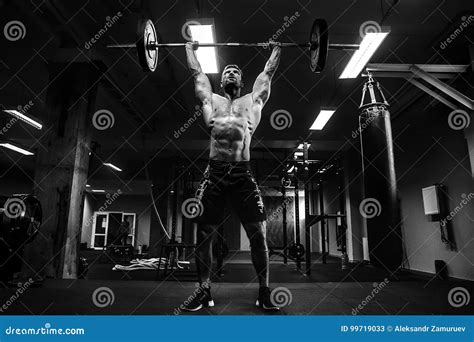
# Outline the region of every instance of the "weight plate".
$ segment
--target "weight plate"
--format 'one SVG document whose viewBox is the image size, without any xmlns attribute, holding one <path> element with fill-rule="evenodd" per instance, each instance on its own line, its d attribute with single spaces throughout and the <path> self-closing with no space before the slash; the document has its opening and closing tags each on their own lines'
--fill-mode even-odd
<svg viewBox="0 0 474 342">
<path fill-rule="evenodd" d="M 137 40 L 136 44 L 137 52 L 140 64 L 142 68 L 145 72 L 153 72 L 156 68 L 158 61 L 158 48 L 154 48 L 150 49 L 148 45 L 152 43 L 157 44 L 159 43 L 157 34 L 154 26 L 152 20 L 140 20 L 138 24 L 137 33 Z"/>
<path fill-rule="evenodd" d="M 329 36 L 327 22 L 323 19 L 315 19 L 312 26 L 310 34 L 310 67 L 312 72 L 319 73 L 323 70 L 326 62 L 329 45 Z"/>
<path fill-rule="evenodd" d="M 303 245 L 301 244 L 296 243 L 294 244 L 288 248 L 288 254 L 291 258 L 296 259 L 301 258 L 303 257 L 305 253 L 305 249 Z"/>
<path fill-rule="evenodd" d="M 0 213 L 0 235 L 9 245 L 14 246 L 23 245 L 34 239 L 38 233 L 42 222 L 42 209 L 41 204 L 37 198 L 28 194 L 15 194 L 8 197 L 0 196 L 0 207 L 3 209 Z"/>
</svg>

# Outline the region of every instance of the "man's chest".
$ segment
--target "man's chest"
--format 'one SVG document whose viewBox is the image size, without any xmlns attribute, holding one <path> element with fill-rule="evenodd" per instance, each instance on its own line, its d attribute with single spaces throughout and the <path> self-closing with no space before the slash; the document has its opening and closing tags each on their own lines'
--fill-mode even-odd
<svg viewBox="0 0 474 342">
<path fill-rule="evenodd" d="M 260 112 L 253 102 L 250 96 L 245 96 L 232 101 L 226 98 L 216 95 L 213 99 L 211 109 L 210 118 L 216 121 L 238 122 L 240 121 L 249 123 L 253 125 L 257 124 L 260 119 Z"/>
</svg>

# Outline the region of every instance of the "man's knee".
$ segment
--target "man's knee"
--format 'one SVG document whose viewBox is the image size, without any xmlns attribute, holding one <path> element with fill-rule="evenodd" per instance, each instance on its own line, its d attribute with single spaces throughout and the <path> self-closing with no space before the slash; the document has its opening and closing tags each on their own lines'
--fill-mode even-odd
<svg viewBox="0 0 474 342">
<path fill-rule="evenodd" d="M 213 225 L 202 224 L 198 225 L 197 234 L 197 244 L 196 249 L 199 249 L 198 250 L 207 248 L 211 245 L 215 229 L 215 226 Z"/>
<path fill-rule="evenodd" d="M 265 221 L 260 222 L 248 223 L 243 226 L 245 226 L 250 243 L 250 246 L 252 250 L 268 251 L 266 236 Z"/>
</svg>

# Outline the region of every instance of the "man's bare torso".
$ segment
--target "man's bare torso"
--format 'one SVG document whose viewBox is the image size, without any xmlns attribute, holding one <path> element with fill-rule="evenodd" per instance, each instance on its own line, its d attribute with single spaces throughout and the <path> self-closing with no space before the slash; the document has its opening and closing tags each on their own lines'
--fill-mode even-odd
<svg viewBox="0 0 474 342">
<path fill-rule="evenodd" d="M 204 119 L 209 129 L 211 135 L 210 144 L 210 159 L 232 162 L 235 161 L 246 161 L 250 160 L 250 145 L 252 136 L 260 121 L 262 105 L 255 102 L 252 97 L 252 93 L 231 100 L 217 94 L 212 94 L 212 98 L 209 105 L 203 107 Z"/>
</svg>

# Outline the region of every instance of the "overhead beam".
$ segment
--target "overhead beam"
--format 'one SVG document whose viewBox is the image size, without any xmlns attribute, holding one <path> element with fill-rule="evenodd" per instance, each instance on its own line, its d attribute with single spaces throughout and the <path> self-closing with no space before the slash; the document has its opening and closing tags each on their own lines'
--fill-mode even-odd
<svg viewBox="0 0 474 342">
<path fill-rule="evenodd" d="M 451 97 L 469 109 L 474 110 L 474 101 L 465 95 L 443 82 L 428 73 L 416 65 L 411 65 L 409 69 L 412 73 L 438 89 L 447 95 Z"/>
<path fill-rule="evenodd" d="M 434 98 L 440 102 L 444 104 L 453 110 L 459 110 L 459 108 L 451 102 L 439 94 L 424 85 L 418 81 L 412 78 L 406 78 L 406 80 L 418 88 Z"/>
<path fill-rule="evenodd" d="M 371 75 L 376 78 L 404 78 L 404 79 L 412 77 L 417 77 L 410 72 L 386 71 L 373 71 L 367 70 L 370 71 Z M 431 73 L 433 76 L 439 79 L 451 79 L 455 78 L 458 74 L 454 73 Z M 364 73 L 363 72 L 362 77 L 368 77 L 368 73 Z"/>
<path fill-rule="evenodd" d="M 470 65 L 462 65 L 440 64 L 401 64 L 379 63 L 370 63 L 366 65 L 366 70 L 372 72 L 406 72 L 410 73 L 413 66 L 418 68 L 425 72 L 432 73 L 464 73 Z"/>
</svg>

